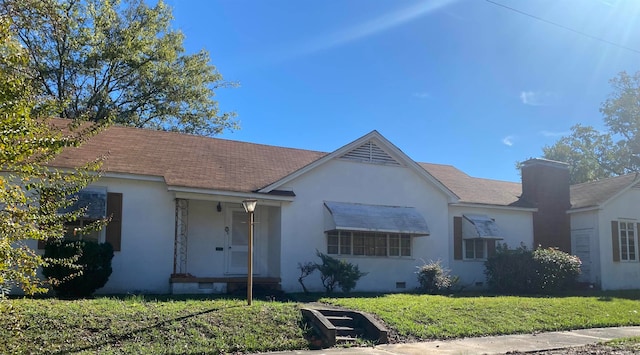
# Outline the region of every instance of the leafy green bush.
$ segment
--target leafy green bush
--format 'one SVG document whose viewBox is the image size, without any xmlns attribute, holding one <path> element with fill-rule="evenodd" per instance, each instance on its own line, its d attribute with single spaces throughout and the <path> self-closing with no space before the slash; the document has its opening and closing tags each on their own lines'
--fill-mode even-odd
<svg viewBox="0 0 640 355">
<path fill-rule="evenodd" d="M 51 281 L 52 287 L 58 296 L 67 297 L 89 297 L 98 289 L 104 286 L 112 272 L 111 261 L 114 255 L 112 246 L 108 243 L 99 243 L 87 241 L 63 241 L 46 244 L 44 257 L 53 261 L 43 268 L 43 275 Z M 68 260 L 74 256 L 78 258 L 73 264 L 55 262 L 56 259 Z"/>
<path fill-rule="evenodd" d="M 418 267 L 417 275 L 418 281 L 420 285 L 419 290 L 426 293 L 433 294 L 440 293 L 448 290 L 456 283 L 458 278 L 450 276 L 450 270 L 443 268 L 439 261 L 432 261 L 430 262 Z"/>
<path fill-rule="evenodd" d="M 334 290 L 337 285 L 346 293 L 350 292 L 356 285 L 358 280 L 368 274 L 365 272 L 361 272 L 358 266 L 345 261 L 346 260 L 339 260 L 317 251 L 317 256 L 321 259 L 321 263 L 316 263 L 316 269 L 320 271 L 321 275 L 321 280 L 325 289 L 327 294 L 331 294 Z"/>
<path fill-rule="evenodd" d="M 509 249 L 506 244 L 498 244 L 494 255 L 488 258 L 485 264 L 485 274 L 487 278 L 488 287 L 492 290 L 501 293 L 531 293 L 534 287 L 535 279 L 535 270 L 532 252 L 523 245 L 515 249 Z"/>
<path fill-rule="evenodd" d="M 568 289 L 574 285 L 580 272 L 581 263 L 578 257 L 566 253 L 554 248 L 539 248 L 534 251 L 528 250 L 524 245 L 514 249 L 508 249 L 507 244 L 497 246 L 495 255 L 491 257 L 485 262 L 487 281 L 490 289 L 502 293 L 550 293 Z"/>
<path fill-rule="evenodd" d="M 537 286 L 541 291 L 552 292 L 568 289 L 574 286 L 580 273 L 581 260 L 576 256 L 571 255 L 554 248 L 539 248 L 533 252 L 533 258 L 537 267 L 536 271 L 537 275 Z"/>
</svg>

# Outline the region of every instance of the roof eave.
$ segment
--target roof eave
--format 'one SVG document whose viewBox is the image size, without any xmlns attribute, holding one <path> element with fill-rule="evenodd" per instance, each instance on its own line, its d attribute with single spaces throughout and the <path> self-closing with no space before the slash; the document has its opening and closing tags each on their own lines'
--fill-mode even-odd
<svg viewBox="0 0 640 355">
<path fill-rule="evenodd" d="M 484 203 L 462 202 L 458 202 L 454 203 L 450 203 L 449 205 L 455 207 L 463 207 L 482 208 L 486 208 L 504 210 L 510 210 L 526 212 L 537 212 L 539 208 L 527 207 L 523 207 L 504 205 L 490 204 Z"/>
</svg>

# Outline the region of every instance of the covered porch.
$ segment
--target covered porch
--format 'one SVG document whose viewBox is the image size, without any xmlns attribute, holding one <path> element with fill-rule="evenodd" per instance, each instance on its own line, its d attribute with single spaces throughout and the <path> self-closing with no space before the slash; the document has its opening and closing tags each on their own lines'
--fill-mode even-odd
<svg viewBox="0 0 640 355">
<path fill-rule="evenodd" d="M 171 294 L 207 294 L 239 292 L 247 287 L 249 247 L 249 215 L 243 207 L 242 202 L 247 196 L 232 197 L 189 193 L 176 193 L 175 204 L 175 235 L 173 253 L 173 271 L 169 278 Z M 281 241 L 280 220 L 282 199 L 268 199 L 260 198 L 255 206 L 253 225 L 253 287 L 269 290 L 280 290 L 280 273 Z"/>
</svg>

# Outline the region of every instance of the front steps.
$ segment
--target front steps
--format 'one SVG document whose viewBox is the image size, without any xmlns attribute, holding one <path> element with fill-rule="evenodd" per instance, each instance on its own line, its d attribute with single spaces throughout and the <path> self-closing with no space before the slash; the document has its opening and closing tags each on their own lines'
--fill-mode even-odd
<svg viewBox="0 0 640 355">
<path fill-rule="evenodd" d="M 318 344 L 313 344 L 314 346 L 323 347 L 331 347 L 337 344 L 353 343 L 359 339 L 364 339 L 372 341 L 378 344 L 388 343 L 387 329 L 371 316 L 363 312 L 347 310 L 303 308 L 301 310 L 303 317 L 314 329 L 320 337 Z"/>
</svg>

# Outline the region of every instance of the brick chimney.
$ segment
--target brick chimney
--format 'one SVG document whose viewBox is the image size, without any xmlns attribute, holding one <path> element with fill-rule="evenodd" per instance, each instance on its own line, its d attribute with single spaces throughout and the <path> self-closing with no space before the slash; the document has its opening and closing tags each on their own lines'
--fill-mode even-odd
<svg viewBox="0 0 640 355">
<path fill-rule="evenodd" d="M 536 158 L 528 160 L 522 163 L 522 199 L 531 203 L 539 210 L 533 213 L 534 243 L 534 249 L 540 245 L 544 247 L 558 247 L 560 250 L 571 253 L 570 220 L 567 211 L 570 207 L 570 201 L 569 164 L 550 160 Z"/>
</svg>

